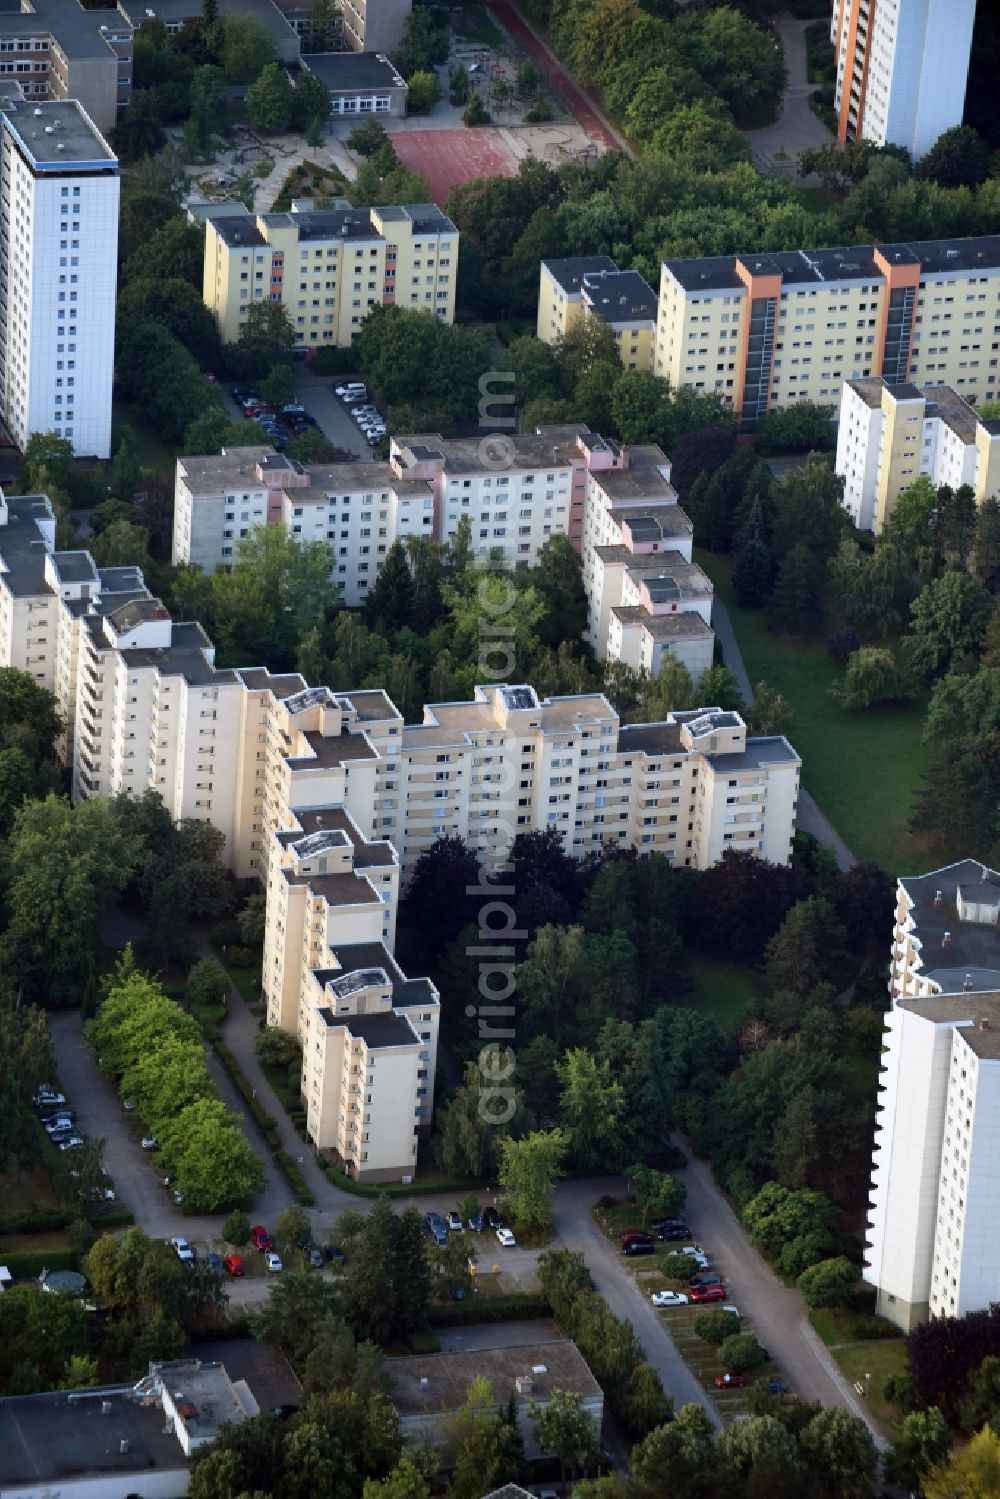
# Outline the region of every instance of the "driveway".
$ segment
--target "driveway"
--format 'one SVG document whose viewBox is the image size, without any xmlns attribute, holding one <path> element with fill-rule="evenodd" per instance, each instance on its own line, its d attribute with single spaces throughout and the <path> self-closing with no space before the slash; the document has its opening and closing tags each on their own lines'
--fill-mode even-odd
<svg viewBox="0 0 1000 1499">
<path fill-rule="evenodd" d="M 718 1428 L 722 1423 L 714 1404 L 681 1357 L 662 1319 L 635 1285 L 619 1253 L 598 1227 L 592 1216 L 593 1203 L 605 1192 L 621 1195 L 624 1183 L 619 1179 L 566 1182 L 558 1186 L 554 1199 L 554 1220 L 561 1247 L 582 1252 L 596 1288 L 616 1317 L 632 1323 L 650 1362 L 659 1374 L 665 1390 L 673 1399 L 675 1410 L 692 1403 L 701 1405 Z"/>
<path fill-rule="evenodd" d="M 715 1183 L 708 1165 L 692 1156 L 686 1141 L 678 1141 L 690 1161 L 681 1178 L 688 1189 L 684 1212 L 695 1238 L 710 1253 L 713 1265 L 725 1278 L 729 1296 L 754 1330 L 760 1342 L 781 1367 L 794 1391 L 802 1398 L 832 1407 L 840 1406 L 866 1422 L 881 1452 L 888 1446 L 809 1323 L 802 1294 L 782 1283 L 751 1245 L 729 1205 Z"/>
<path fill-rule="evenodd" d="M 758 170 L 769 175 L 795 175 L 798 154 L 805 149 L 820 147 L 834 142 L 835 137 L 809 107 L 808 99 L 815 86 L 808 82 L 804 33 L 810 21 L 800 21 L 785 12 L 776 18 L 776 25 L 784 48 L 788 79 L 779 117 L 772 125 L 743 132 Z"/>
<path fill-rule="evenodd" d="M 341 382 L 342 377 L 318 376 L 312 373 L 308 364 L 296 366 L 297 400 L 315 419 L 319 428 L 334 446 L 354 454 L 358 461 L 373 461 L 373 451 L 346 408 L 333 393 L 333 387 Z"/>
</svg>

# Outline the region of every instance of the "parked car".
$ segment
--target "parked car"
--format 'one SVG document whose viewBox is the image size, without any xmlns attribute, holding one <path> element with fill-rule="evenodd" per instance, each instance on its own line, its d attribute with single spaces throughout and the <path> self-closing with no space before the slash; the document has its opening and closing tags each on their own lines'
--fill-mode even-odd
<svg viewBox="0 0 1000 1499">
<path fill-rule="evenodd" d="M 684 1219 L 676 1218 L 665 1218 L 654 1220 L 649 1225 L 650 1231 L 657 1234 L 666 1230 L 679 1229 L 684 1230 L 685 1237 L 691 1237 L 690 1232 Z"/>
<path fill-rule="evenodd" d="M 47 1130 L 49 1137 L 53 1143 L 57 1144 L 62 1141 L 77 1133 L 76 1125 L 71 1122 L 66 1122 Z"/>
<path fill-rule="evenodd" d="M 484 1226 L 484 1217 L 482 1211 L 478 1211 L 470 1215 L 467 1224 L 468 1230 L 475 1233 L 482 1233 Z"/>
<path fill-rule="evenodd" d="M 638 1239 L 630 1241 L 623 1246 L 623 1254 L 627 1257 L 655 1254 L 655 1243 L 651 1240 L 645 1240 Z"/>
<path fill-rule="evenodd" d="M 170 1243 L 177 1257 L 184 1263 L 193 1264 L 195 1259 L 194 1253 L 185 1237 L 171 1237 Z"/>
<path fill-rule="evenodd" d="M 714 1384 L 717 1389 L 745 1388 L 748 1382 L 744 1374 L 734 1371 L 728 1371 L 715 1377 Z"/>
<path fill-rule="evenodd" d="M 503 1219 L 498 1209 L 490 1205 L 483 1209 L 483 1221 L 485 1226 L 491 1229 L 495 1229 L 503 1226 Z"/>
<path fill-rule="evenodd" d="M 721 1276 L 715 1273 L 701 1273 L 691 1278 L 688 1285 L 692 1287 L 711 1285 L 722 1285 L 723 1281 Z"/>
<path fill-rule="evenodd" d="M 293 402 L 282 405 L 281 409 L 282 415 L 291 415 L 300 416 L 304 414 L 305 407 L 297 403 Z"/>
<path fill-rule="evenodd" d="M 698 1246 L 684 1245 L 671 1250 L 667 1256 L 668 1262 L 671 1257 L 686 1257 L 692 1260 L 701 1271 L 708 1270 L 710 1263 L 708 1256 Z"/>
<path fill-rule="evenodd" d="M 652 1236 L 648 1231 L 637 1229 L 626 1229 L 620 1236 L 621 1247 L 625 1248 L 627 1244 L 634 1242 L 653 1242 Z"/>
<path fill-rule="evenodd" d="M 689 1227 L 683 1223 L 673 1225 L 669 1224 L 657 1226 L 652 1224 L 652 1229 L 659 1241 L 672 1242 L 677 1242 L 689 1239 L 692 1235 Z"/>
<path fill-rule="evenodd" d="M 516 1239 L 514 1233 L 509 1228 L 501 1227 L 496 1230 L 496 1237 L 499 1243 L 503 1247 L 516 1247 Z"/>
<path fill-rule="evenodd" d="M 790 1388 L 785 1380 L 775 1377 L 768 1380 L 766 1386 L 767 1392 L 772 1395 L 786 1395 L 790 1393 Z"/>
<path fill-rule="evenodd" d="M 238 1278 L 245 1276 L 245 1268 L 244 1263 L 241 1257 L 231 1253 L 223 1258 L 223 1266 L 227 1274 L 233 1277 Z"/>
<path fill-rule="evenodd" d="M 57 1145 L 60 1152 L 64 1152 L 84 1146 L 84 1139 L 80 1136 L 76 1134 L 72 1134 L 67 1137 L 58 1139 Z"/>
<path fill-rule="evenodd" d="M 266 1252 L 273 1248 L 273 1241 L 267 1229 L 261 1225 L 256 1225 L 251 1228 L 249 1238 L 252 1245 L 260 1252 Z"/>
<path fill-rule="evenodd" d="M 283 1262 L 279 1254 L 272 1250 L 265 1252 L 265 1263 L 268 1271 L 274 1273 L 283 1271 Z"/>
<path fill-rule="evenodd" d="M 175 1205 L 182 1206 L 184 1201 L 184 1194 L 179 1190 L 175 1189 L 172 1193 L 172 1197 Z"/>
<path fill-rule="evenodd" d="M 75 1113 L 67 1111 L 49 1117 L 43 1124 L 45 1131 L 51 1136 L 72 1127 L 75 1121 Z"/>
<path fill-rule="evenodd" d="M 668 1290 L 651 1293 L 651 1301 L 654 1306 L 660 1308 L 683 1306 L 688 1305 L 688 1295 Z"/>
<path fill-rule="evenodd" d="M 123 1111 L 127 1113 L 134 1112 L 137 1106 L 136 1101 L 129 1099 L 123 1101 L 122 1105 Z"/>
<path fill-rule="evenodd" d="M 325 1260 L 322 1251 L 315 1246 L 311 1246 L 306 1252 L 309 1265 L 314 1268 L 323 1268 L 325 1264 Z"/>
<path fill-rule="evenodd" d="M 724 1300 L 726 1292 L 723 1285 L 706 1285 L 693 1287 L 690 1292 L 690 1302 L 694 1304 Z"/>
<path fill-rule="evenodd" d="M 159 1149 L 159 1143 L 156 1137 L 152 1135 L 142 1137 L 141 1144 L 142 1150 L 151 1152 Z"/>
<path fill-rule="evenodd" d="M 458 1211 L 452 1210 L 447 1214 L 446 1223 L 449 1230 L 455 1232 L 464 1232 L 464 1226 L 463 1221 Z"/>
<path fill-rule="evenodd" d="M 48 1108 L 60 1105 L 64 1105 L 67 1101 L 65 1095 L 49 1088 L 45 1087 L 39 1089 L 33 1101 L 36 1108 Z"/>
<path fill-rule="evenodd" d="M 358 382 L 345 382 L 335 387 L 335 394 L 343 400 L 366 400 L 368 394 L 366 386 Z"/>
<path fill-rule="evenodd" d="M 92 1201 L 103 1201 L 112 1202 L 116 1201 L 116 1194 L 114 1189 L 107 1187 L 95 1186 L 91 1188 L 90 1197 Z"/>
<path fill-rule="evenodd" d="M 301 1409 L 300 1405 L 292 1403 L 282 1403 L 271 1408 L 271 1413 L 283 1420 L 288 1419 L 297 1414 Z"/>
<path fill-rule="evenodd" d="M 162 1185 L 166 1188 L 171 1187 L 175 1181 L 175 1176 L 169 1173 L 164 1175 L 160 1179 Z"/>
<path fill-rule="evenodd" d="M 246 400 L 260 400 L 259 391 L 251 385 L 244 385 L 240 384 L 231 386 L 231 393 L 234 401 L 241 403 Z"/>
<path fill-rule="evenodd" d="M 220 1275 L 224 1272 L 224 1263 L 222 1258 L 217 1252 L 209 1251 L 205 1257 L 205 1263 L 209 1270 Z"/>
</svg>

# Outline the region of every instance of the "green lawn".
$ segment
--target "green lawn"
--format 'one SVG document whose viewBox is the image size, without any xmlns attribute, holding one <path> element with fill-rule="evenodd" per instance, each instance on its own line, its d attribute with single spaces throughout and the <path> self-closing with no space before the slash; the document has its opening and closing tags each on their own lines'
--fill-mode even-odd
<svg viewBox="0 0 1000 1499">
<path fill-rule="evenodd" d="M 146 473 L 159 473 L 172 480 L 177 450 L 164 442 L 153 424 L 149 421 L 140 407 L 117 402 L 113 405 L 112 440 L 112 452 L 116 449 L 123 436 L 127 434 L 142 470 Z"/>
<path fill-rule="evenodd" d="M 906 1372 L 906 1345 L 903 1336 L 850 1342 L 851 1314 L 843 1309 L 820 1309 L 810 1312 L 810 1320 L 851 1384 L 860 1383 L 866 1390 L 865 1403 L 870 1413 L 888 1439 L 892 1438 L 903 1414 L 899 1407 L 883 1398 L 883 1387 L 888 1376 Z"/>
<path fill-rule="evenodd" d="M 259 963 L 250 968 L 240 968 L 231 963 L 220 945 L 213 936 L 210 940 L 220 963 L 225 970 L 233 984 L 254 1013 L 262 1013 L 261 994 L 261 968 Z"/>
<path fill-rule="evenodd" d="M 803 760 L 802 781 L 858 859 L 873 859 L 894 875 L 923 864 L 907 826 L 916 788 L 932 757 L 921 741 L 926 705 L 924 700 L 893 708 L 845 712 L 829 697 L 829 687 L 841 676 L 841 668 L 828 657 L 823 638 L 791 640 L 769 633 L 762 612 L 742 610 L 734 601 L 727 561 L 699 551 L 696 558 L 712 579 L 719 597 L 729 609 L 752 684 L 762 679 L 785 696 L 794 710 L 795 722 L 790 738 Z"/>
<path fill-rule="evenodd" d="M 681 1000 L 682 1005 L 712 1016 L 723 1030 L 731 1029 L 736 1025 L 747 1006 L 761 996 L 762 984 L 754 973 L 738 965 L 695 955 L 691 961 L 692 988 Z"/>
</svg>

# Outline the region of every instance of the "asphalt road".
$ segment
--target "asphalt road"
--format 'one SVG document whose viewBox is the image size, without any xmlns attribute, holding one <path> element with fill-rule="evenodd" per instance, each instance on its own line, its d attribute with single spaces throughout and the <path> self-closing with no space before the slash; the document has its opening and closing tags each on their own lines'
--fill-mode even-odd
<svg viewBox="0 0 1000 1499">
<path fill-rule="evenodd" d="M 799 1291 L 782 1283 L 748 1241 L 731 1208 L 715 1184 L 709 1166 L 693 1157 L 685 1141 L 677 1141 L 690 1161 L 682 1176 L 688 1191 L 684 1212 L 695 1238 L 711 1256 L 713 1268 L 724 1276 L 730 1298 L 783 1371 L 794 1391 L 804 1399 L 821 1402 L 825 1406 L 839 1406 L 866 1420 L 881 1451 L 887 1444 L 869 1420 L 863 1406 L 808 1323 L 804 1301 Z"/>
<path fill-rule="evenodd" d="M 582 1252 L 597 1289 L 617 1317 L 630 1321 L 642 1343 L 650 1363 L 657 1369 L 666 1392 L 673 1398 L 675 1410 L 692 1403 L 702 1405 L 715 1425 L 721 1426 L 722 1422 L 714 1405 L 678 1352 L 660 1315 L 637 1288 L 620 1253 L 599 1229 L 592 1216 L 593 1203 L 604 1193 L 621 1194 L 624 1185 L 619 1178 L 606 1181 L 587 1180 L 562 1183 L 555 1193 L 554 1218 L 557 1233 L 563 1247 Z"/>
</svg>

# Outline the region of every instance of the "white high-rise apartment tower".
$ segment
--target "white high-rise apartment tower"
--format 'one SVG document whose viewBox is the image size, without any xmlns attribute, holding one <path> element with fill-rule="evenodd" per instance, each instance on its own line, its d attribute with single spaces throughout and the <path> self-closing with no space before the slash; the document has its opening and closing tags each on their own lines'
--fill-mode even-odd
<svg viewBox="0 0 1000 1499">
<path fill-rule="evenodd" d="M 925 155 L 943 132 L 962 122 L 976 0 L 834 0 L 831 31 L 837 62 L 836 106 L 840 141 L 867 139 L 878 145 L 894 144 L 907 148 L 916 160 Z"/>
<path fill-rule="evenodd" d="M 118 160 L 76 100 L 37 104 L 7 103 L 0 112 L 0 415 L 16 443 L 22 448 L 34 431 L 53 431 L 70 440 L 77 454 L 107 458 L 110 451 L 119 196 Z"/>
</svg>

